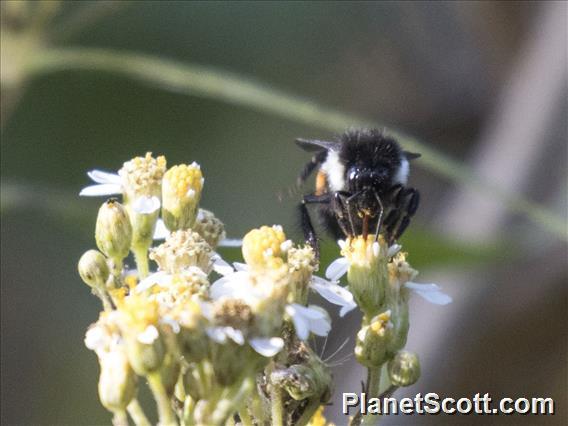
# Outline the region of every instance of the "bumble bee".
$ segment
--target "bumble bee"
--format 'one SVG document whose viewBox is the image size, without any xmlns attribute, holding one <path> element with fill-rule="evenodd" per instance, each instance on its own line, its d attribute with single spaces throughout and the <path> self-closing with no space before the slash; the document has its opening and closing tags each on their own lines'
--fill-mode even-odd
<svg viewBox="0 0 568 426">
<path fill-rule="evenodd" d="M 318 240 L 307 208 L 307 204 L 317 204 L 323 225 L 335 239 L 361 235 L 366 238 L 372 232 L 377 240 L 380 232 L 390 244 L 402 235 L 419 205 L 419 193 L 416 189 L 406 186 L 409 173 L 409 162 L 421 155 L 403 150 L 395 139 L 384 134 L 376 129 L 348 130 L 336 141 L 329 141 L 297 139 L 296 143 L 304 150 L 315 153 L 311 160 L 304 168 L 298 178 L 298 188 L 317 168 L 315 191 L 304 196 L 299 206 L 301 223 L 306 241 L 319 254 Z"/>
</svg>

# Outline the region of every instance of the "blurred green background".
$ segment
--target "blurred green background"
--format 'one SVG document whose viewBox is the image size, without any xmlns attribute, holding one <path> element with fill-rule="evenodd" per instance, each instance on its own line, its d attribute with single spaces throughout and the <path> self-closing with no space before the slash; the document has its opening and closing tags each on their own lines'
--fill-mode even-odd
<svg viewBox="0 0 568 426">
<path fill-rule="evenodd" d="M 295 137 L 332 138 L 330 126 L 314 126 L 265 111 L 134 79 L 116 73 L 85 69 L 27 73 L 29 63 L 51 48 L 103 48 L 118 52 L 135 52 L 229 72 L 340 111 L 399 128 L 466 165 L 484 179 L 542 204 L 566 225 L 566 75 L 566 3 L 513 2 L 380 2 L 2 2 L 1 280 L 2 424 L 109 424 L 110 417 L 97 401 L 97 358 L 82 345 L 85 329 L 98 317 L 99 305 L 75 272 L 80 254 L 93 246 L 94 223 L 100 199 L 80 199 L 77 194 L 89 182 L 85 172 L 91 169 L 118 170 L 124 161 L 148 151 L 167 156 L 169 164 L 196 161 L 201 164 L 206 180 L 202 205 L 224 220 L 229 237 L 237 237 L 262 224 L 282 223 L 291 237 L 301 239 L 294 208 L 301 195 L 284 195 L 309 157 L 292 143 Z M 567 417 L 567 260 L 566 232 L 553 233 L 521 214 L 511 214 L 505 201 L 443 177 L 417 162 L 410 181 L 423 195 L 420 211 L 403 240 L 413 263 L 421 269 L 421 282 L 437 281 L 456 300 L 447 309 L 414 301 L 409 348 L 422 355 L 423 379 L 398 397 L 433 391 L 445 396 L 459 397 L 488 392 L 494 397 L 550 396 L 556 399 L 557 414 L 552 417 L 407 416 L 388 419 L 384 424 L 536 424 L 565 424 Z M 339 404 L 341 392 L 358 392 L 363 373 L 350 358 L 337 368 L 336 402 L 325 410 L 329 419 L 343 425 Z M 356 314 L 336 322 L 327 350 L 329 354 L 358 329 Z M 337 255 L 333 244 L 326 245 L 325 261 Z M 354 339 L 334 359 L 349 354 Z M 234 259 L 238 251 L 223 253 Z"/>
</svg>

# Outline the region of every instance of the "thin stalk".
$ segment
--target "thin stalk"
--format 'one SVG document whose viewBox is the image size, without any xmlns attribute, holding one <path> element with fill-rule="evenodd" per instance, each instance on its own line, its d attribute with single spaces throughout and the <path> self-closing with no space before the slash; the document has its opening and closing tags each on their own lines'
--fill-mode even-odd
<svg viewBox="0 0 568 426">
<path fill-rule="evenodd" d="M 301 416 L 295 424 L 295 426 L 303 426 L 307 424 L 311 419 L 315 412 L 316 412 L 320 405 L 320 401 L 318 399 L 314 399 L 309 402 Z"/>
<path fill-rule="evenodd" d="M 142 54 L 123 52 L 101 49 L 45 48 L 37 51 L 27 64 L 26 72 L 33 76 L 56 71 L 71 69 L 114 72 L 183 94 L 216 99 L 233 104 L 247 106 L 262 112 L 271 114 L 294 121 L 336 132 L 342 131 L 347 127 L 355 126 L 360 127 L 370 126 L 384 128 L 382 124 L 321 106 L 311 100 L 296 97 L 260 83 L 206 67 L 186 64 Z M 523 214 L 535 223 L 560 238 L 568 241 L 568 233 L 564 219 L 541 205 L 531 202 L 519 195 L 505 190 L 477 175 L 472 169 L 461 163 L 420 142 L 416 139 L 400 131 L 391 130 L 388 133 L 399 140 L 405 149 L 422 153 L 422 160 L 416 164 L 426 168 L 439 175 L 474 189 L 500 201 L 511 211 Z"/>
<path fill-rule="evenodd" d="M 125 410 L 116 410 L 115 412 L 114 410 L 112 422 L 113 426 L 128 426 L 128 418 Z"/>
<path fill-rule="evenodd" d="M 160 374 L 156 372 L 148 375 L 147 377 L 149 385 L 157 404 L 160 426 L 177 426 L 177 420 L 174 412 L 172 408 L 171 401 L 167 394 L 162 382 Z"/>
<path fill-rule="evenodd" d="M 149 273 L 149 269 L 148 248 L 133 248 L 132 250 L 134 254 L 135 260 L 137 267 L 139 278 L 141 280 L 147 277 Z"/>
<path fill-rule="evenodd" d="M 282 389 L 278 387 L 273 385 L 270 394 L 271 402 L 272 426 L 283 426 L 284 424 L 283 412 L 284 412 L 283 402 L 283 398 Z"/>
<path fill-rule="evenodd" d="M 253 426 L 253 421 L 248 411 L 247 407 L 243 407 L 242 409 L 238 411 L 238 414 L 241 421 L 242 426 Z"/>
<path fill-rule="evenodd" d="M 136 397 L 130 403 L 127 408 L 127 410 L 134 422 L 136 426 L 150 426 L 151 424 L 145 414 Z"/>
<path fill-rule="evenodd" d="M 367 398 L 372 398 L 379 397 L 380 391 L 381 373 L 382 367 L 378 367 L 368 368 L 367 393 Z M 362 416 L 360 424 L 367 426 L 374 425 L 378 424 L 379 420 L 379 416 L 375 414 L 367 414 Z"/>
</svg>

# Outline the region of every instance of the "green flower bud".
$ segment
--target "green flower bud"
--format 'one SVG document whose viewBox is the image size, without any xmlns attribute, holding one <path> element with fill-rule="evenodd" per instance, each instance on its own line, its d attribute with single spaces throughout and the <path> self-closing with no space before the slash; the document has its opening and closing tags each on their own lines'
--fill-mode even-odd
<svg viewBox="0 0 568 426">
<path fill-rule="evenodd" d="M 132 238 L 132 227 L 127 213 L 124 207 L 115 199 L 111 198 L 104 203 L 99 210 L 96 225 L 95 235 L 97 246 L 107 257 L 122 260 L 128 255 Z"/>
<path fill-rule="evenodd" d="M 288 368 L 275 370 L 270 376 L 270 380 L 273 386 L 284 388 L 290 397 L 298 401 L 316 396 L 325 400 L 331 393 L 331 375 L 325 366 L 321 361 L 318 363 L 311 363 L 308 365 L 293 365 Z"/>
<path fill-rule="evenodd" d="M 348 276 L 349 289 L 358 305 L 367 317 L 373 317 L 384 308 L 385 300 L 385 293 L 389 283 L 389 278 L 387 266 L 386 244 L 382 238 L 376 243 L 373 235 L 369 235 L 366 240 L 361 236 L 352 239 L 348 239 L 342 249 L 342 254 L 349 262 Z"/>
<path fill-rule="evenodd" d="M 164 175 L 162 183 L 162 217 L 167 228 L 171 231 L 183 229 L 187 229 L 193 226 L 195 222 L 204 181 L 199 165 L 195 162 L 188 166 L 184 164 L 174 166 L 167 171 Z"/>
<path fill-rule="evenodd" d="M 399 351 L 395 356 L 388 364 L 388 372 L 391 383 L 395 386 L 400 387 L 405 387 L 416 383 L 420 376 L 420 364 L 417 355 L 408 351 Z"/>
<path fill-rule="evenodd" d="M 163 340 L 160 336 L 156 337 L 151 343 L 142 343 L 137 336 L 127 335 L 125 339 L 128 359 L 132 367 L 137 374 L 143 376 L 148 374 L 157 370 L 162 366 L 166 352 Z"/>
<path fill-rule="evenodd" d="M 78 270 L 81 277 L 84 282 L 91 287 L 101 290 L 104 290 L 106 282 L 110 273 L 107 261 L 103 254 L 96 250 L 89 250 L 83 254 L 78 263 Z"/>
<path fill-rule="evenodd" d="M 100 359 L 101 372 L 98 385 L 99 396 L 103 406 L 110 411 L 124 411 L 136 393 L 136 377 L 128 362 L 126 355 L 120 349 L 104 354 Z"/>
<path fill-rule="evenodd" d="M 392 332 L 393 326 L 391 319 L 391 312 L 388 310 L 376 316 L 368 322 L 364 317 L 362 329 L 357 333 L 357 337 L 355 351 L 355 356 L 359 363 L 368 367 L 377 367 L 383 364 L 389 357 L 387 350 L 393 336 Z"/>
</svg>

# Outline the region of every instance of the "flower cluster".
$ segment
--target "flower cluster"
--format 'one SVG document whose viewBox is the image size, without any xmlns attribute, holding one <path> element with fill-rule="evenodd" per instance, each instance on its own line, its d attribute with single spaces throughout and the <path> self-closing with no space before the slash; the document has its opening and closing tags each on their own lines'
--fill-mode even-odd
<svg viewBox="0 0 568 426">
<path fill-rule="evenodd" d="M 100 363 L 99 394 L 102 405 L 113 413 L 115 425 L 128 423 L 127 412 L 136 424 L 150 424 L 136 398 L 139 383 L 147 382 L 156 401 L 160 425 L 189 424 L 222 425 L 237 414 L 243 424 L 288 423 L 301 418 L 304 425 L 331 396 L 331 375 L 328 367 L 306 342 L 310 335 L 326 336 L 331 328 L 330 316 L 323 308 L 308 303 L 309 291 L 313 290 L 340 308 L 341 316 L 356 307 L 353 295 L 334 281 L 314 276 L 318 266 L 312 248 L 293 244 L 280 226 L 263 226 L 246 234 L 242 241 L 243 263 L 228 264 L 216 251 L 225 238 L 224 225 L 211 212 L 198 208 L 204 181 L 199 164 L 177 165 L 167 169 L 165 157 L 154 158 L 150 153 L 126 162 L 116 175 L 95 170 L 88 174 L 97 184 L 83 189 L 82 195 L 123 194 L 122 202 L 114 198 L 105 201 L 100 208 L 95 229 L 96 249 L 88 250 L 80 259 L 78 269 L 82 279 L 102 301 L 104 310 L 87 332 L 84 344 L 96 353 Z M 138 268 L 134 271 L 125 266 L 131 252 Z M 156 237 L 165 239 L 163 243 L 153 246 Z M 150 260 L 156 263 L 155 273 L 150 271 Z"/>
<path fill-rule="evenodd" d="M 363 314 L 361 327 L 356 336 L 355 354 L 357 361 L 368 368 L 368 378 L 365 391 L 373 397 L 390 394 L 399 387 L 413 385 L 420 377 L 420 365 L 416 354 L 404 350 L 409 330 L 409 310 L 408 301 L 411 292 L 416 293 L 433 304 L 444 305 L 452 301 L 451 297 L 443 293 L 437 284 L 420 284 L 413 281 L 418 274 L 407 261 L 407 253 L 401 252 L 401 245 L 395 244 L 389 247 L 381 235 L 376 242 L 374 236 L 370 235 L 366 237 L 358 236 L 339 242 L 342 256 L 330 264 L 326 271 L 326 276 L 333 281 L 339 280 L 343 275 L 347 274 L 348 287 Z M 359 424 L 364 420 L 360 415 L 351 420 L 354 425 Z M 384 371 L 387 377 L 380 378 Z"/>
</svg>

